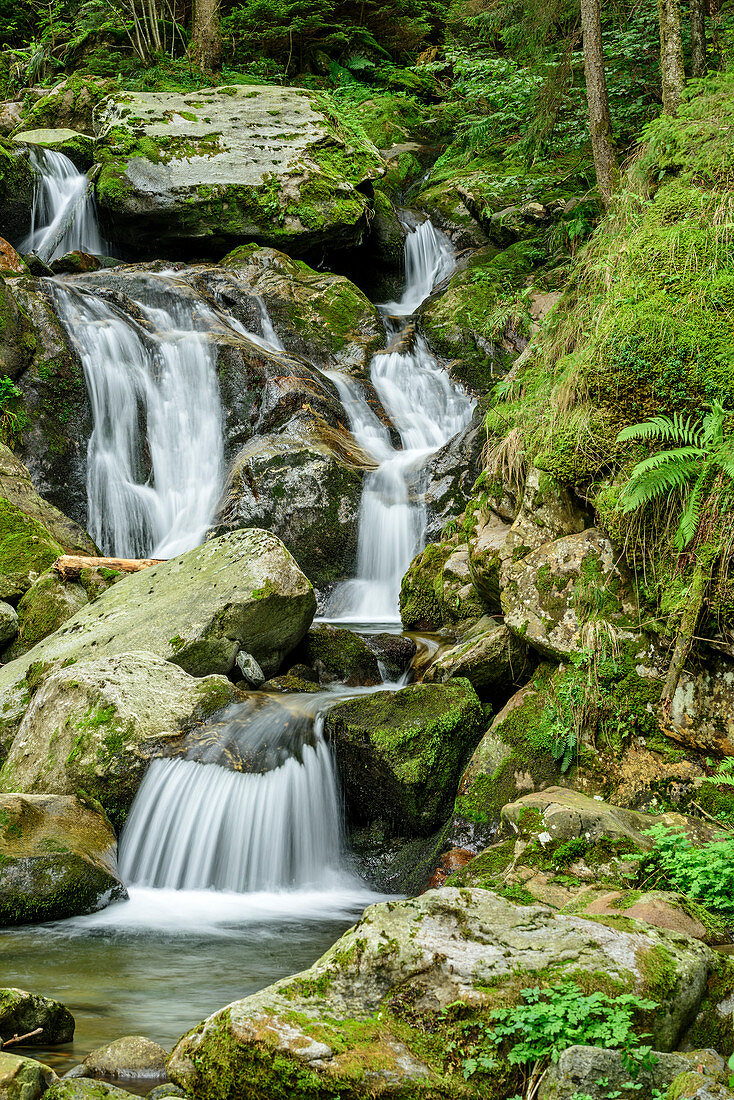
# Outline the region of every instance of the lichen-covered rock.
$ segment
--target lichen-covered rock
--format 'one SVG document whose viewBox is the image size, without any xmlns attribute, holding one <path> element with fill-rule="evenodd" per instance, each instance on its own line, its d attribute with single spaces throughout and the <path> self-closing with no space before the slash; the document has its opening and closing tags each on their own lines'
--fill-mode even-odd
<svg viewBox="0 0 734 1100">
<path fill-rule="evenodd" d="M 701 669 L 695 672 L 683 671 L 670 708 L 670 714 L 665 716 L 663 723 L 665 733 L 690 750 L 729 756 L 734 755 L 734 662 L 722 657 L 717 657 L 712 660 L 707 660 Z"/>
<path fill-rule="evenodd" d="M 504 546 L 512 526 L 489 508 L 481 509 L 475 517 L 468 539 L 469 561 L 470 574 L 475 587 L 487 606 L 495 613 L 499 613 L 501 609 L 500 591 L 501 587 L 500 579 Z"/>
<path fill-rule="evenodd" d="M 0 1100 L 38 1100 L 57 1079 L 56 1075 L 51 1068 L 35 1060 L 0 1050 Z"/>
<path fill-rule="evenodd" d="M 164 658 L 196 676 L 232 671 L 239 648 L 252 653 L 267 675 L 272 675 L 305 634 L 315 613 L 314 590 L 280 540 L 263 530 L 240 530 L 207 542 L 202 546 L 156 566 L 125 577 L 85 607 L 30 652 L 0 668 L 0 725 L 7 730 L 18 725 L 29 701 L 28 675 L 33 664 L 38 672 L 66 662 L 142 650 Z"/>
<path fill-rule="evenodd" d="M 221 259 L 219 266 L 236 272 L 239 293 L 252 300 L 255 315 L 264 307 L 281 341 L 289 353 L 303 356 L 318 365 L 350 371 L 365 371 L 372 355 L 385 345 L 385 333 L 376 308 L 359 288 L 345 277 L 317 270 L 274 249 L 246 244 Z"/>
<path fill-rule="evenodd" d="M 522 989 L 545 983 L 550 968 L 556 981 L 576 981 L 585 992 L 611 987 L 655 999 L 662 1007 L 643 1021 L 655 1049 L 671 1050 L 706 996 L 708 976 L 717 965 L 714 953 L 698 941 L 636 925 L 634 932 L 609 928 L 597 922 L 556 913 L 542 906 L 517 907 L 487 891 L 443 888 L 413 899 L 375 905 L 309 970 L 220 1010 L 179 1041 L 169 1062 L 169 1076 L 186 1091 L 204 1100 L 232 1100 L 241 1094 L 336 1097 L 486 1097 L 506 1096 L 519 1082 L 502 1057 L 492 1069 L 474 1074 L 466 1083 L 453 1057 L 451 1040 L 466 1034 L 467 1022 L 487 1023 L 493 1007 L 518 1001 Z M 451 1016 L 457 1002 L 465 1006 L 458 1017 Z"/>
<path fill-rule="evenodd" d="M 506 626 L 545 657 L 565 661 L 586 647 L 582 629 L 589 620 L 603 619 L 605 628 L 618 636 L 627 634 L 638 626 L 637 609 L 630 578 L 609 540 L 596 529 L 592 528 L 543 545 L 509 567 L 501 597 Z"/>
<path fill-rule="evenodd" d="M 377 657 L 368 644 L 367 639 L 352 631 L 326 624 L 312 627 L 301 644 L 296 656 L 310 666 L 316 669 L 325 682 L 342 681 L 352 686 L 374 686 L 382 682 Z"/>
<path fill-rule="evenodd" d="M 126 897 L 126 892 L 117 875 L 116 856 L 117 850 L 116 837 L 108 821 L 74 796 L 7 794 L 0 796 L 0 861 L 2 868 L 0 879 L 0 923 L 7 925 L 55 920 L 99 910 L 113 900 Z"/>
<path fill-rule="evenodd" d="M 42 1045 L 71 1042 L 74 1034 L 75 1022 L 72 1015 L 64 1005 L 57 1001 L 16 988 L 2 988 L 0 992 L 0 1036 L 5 1040 L 16 1035 L 28 1035 L 41 1027 L 41 1033 L 30 1037 L 25 1041 L 27 1045 Z"/>
<path fill-rule="evenodd" d="M 558 1061 L 550 1066 L 544 1075 L 538 1094 L 541 1100 L 572 1100 L 582 1094 L 596 1100 L 606 1100 L 611 1091 L 622 1100 L 651 1100 L 674 1083 L 681 1073 L 696 1078 L 700 1087 L 713 1084 L 719 1088 L 726 1080 L 726 1066 L 723 1058 L 710 1050 L 671 1053 L 659 1052 L 650 1066 L 641 1066 L 631 1080 L 629 1064 L 620 1051 L 608 1050 L 598 1047 L 572 1046 L 562 1052 Z M 675 1093 L 676 1097 L 685 1095 L 690 1100 L 696 1094 Z M 711 1099 L 720 1095 L 716 1090 Z"/>
<path fill-rule="evenodd" d="M 35 146 L 60 152 L 69 158 L 79 171 L 87 171 L 91 166 L 94 160 L 94 142 L 93 138 L 70 128 L 44 128 L 24 131 L 15 133 L 13 139 L 17 143 L 28 146 Z"/>
<path fill-rule="evenodd" d="M 169 1054 L 160 1045 L 143 1036 L 125 1036 L 94 1050 L 84 1058 L 77 1076 L 93 1078 L 132 1078 L 161 1079 L 166 1077 L 166 1060 Z"/>
<path fill-rule="evenodd" d="M 527 679 L 529 669 L 526 649 L 522 642 L 511 633 L 501 621 L 484 615 L 459 637 L 456 645 L 442 651 L 423 676 L 423 683 L 444 683 L 455 677 L 466 677 L 479 695 L 487 696 L 506 696 L 511 692 L 513 685 L 517 687 Z"/>
<path fill-rule="evenodd" d="M 54 632 L 90 601 L 82 584 L 65 582 L 52 570 L 36 579 L 20 600 L 17 611 L 18 637 L 9 655 L 10 659 L 23 655 L 41 640 Z"/>
<path fill-rule="evenodd" d="M 127 247 L 139 251 L 224 250 L 252 240 L 302 253 L 322 247 L 346 248 L 363 242 L 369 225 L 371 180 L 382 172 L 380 158 L 374 146 L 354 127 L 346 134 L 329 98 L 300 88 L 247 85 L 199 90 L 189 95 L 167 92 L 124 92 L 111 97 L 96 117 L 102 128 L 96 150 L 102 169 L 97 184 L 97 196 L 102 212 L 114 221 L 116 235 Z"/>
<path fill-rule="evenodd" d="M 121 826 L 151 758 L 204 719 L 233 701 L 237 691 L 224 676 L 194 677 L 160 657 L 143 651 L 80 660 L 49 674 L 35 692 L 0 774 L 0 790 L 42 793 L 71 794 L 82 791 L 97 800 L 114 823 Z"/>
<path fill-rule="evenodd" d="M 568 535 L 581 533 L 592 524 L 587 510 L 573 495 L 567 487 L 563 486 L 552 477 L 532 468 L 527 476 L 518 510 L 502 547 L 502 560 L 509 566 L 539 547 Z"/>
<path fill-rule="evenodd" d="M 325 730 L 333 745 L 339 767 L 349 815 L 354 823 L 363 823 L 382 819 L 395 830 L 414 835 L 427 835 L 447 816 L 460 767 L 481 735 L 483 714 L 478 698 L 468 681 L 458 679 L 447 684 L 411 685 L 397 692 L 378 692 L 339 704 L 330 710 L 326 719 Z"/>
</svg>

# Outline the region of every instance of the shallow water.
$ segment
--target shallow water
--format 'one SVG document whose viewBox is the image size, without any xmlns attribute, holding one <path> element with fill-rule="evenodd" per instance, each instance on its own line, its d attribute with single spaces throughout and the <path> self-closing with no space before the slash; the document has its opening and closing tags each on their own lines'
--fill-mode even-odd
<svg viewBox="0 0 734 1100">
<path fill-rule="evenodd" d="M 346 875 L 327 890 L 242 895 L 208 892 L 186 892 L 132 888 L 130 901 L 113 905 L 97 915 L 31 928 L 27 927 L 0 933 L 1 984 L 25 988 L 63 1001 L 74 1015 L 77 1024 L 74 1043 L 55 1047 L 12 1048 L 44 1061 L 62 1075 L 95 1048 L 124 1035 L 143 1034 L 169 1049 L 179 1037 L 218 1008 L 258 990 L 284 976 L 309 967 L 359 916 L 366 905 L 379 899 Z"/>
</svg>

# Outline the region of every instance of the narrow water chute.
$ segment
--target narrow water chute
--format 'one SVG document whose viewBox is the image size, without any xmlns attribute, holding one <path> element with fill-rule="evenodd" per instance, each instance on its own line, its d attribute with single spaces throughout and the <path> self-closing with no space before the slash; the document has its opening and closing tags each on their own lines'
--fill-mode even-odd
<svg viewBox="0 0 734 1100">
<path fill-rule="evenodd" d="M 19 246 L 22 253 L 36 253 L 46 264 L 69 252 L 77 250 L 93 254 L 103 254 L 106 249 L 98 227 L 89 178 L 78 170 L 69 158 L 57 151 L 32 146 L 30 157 L 35 176 L 35 186 L 30 231 Z"/>
</svg>

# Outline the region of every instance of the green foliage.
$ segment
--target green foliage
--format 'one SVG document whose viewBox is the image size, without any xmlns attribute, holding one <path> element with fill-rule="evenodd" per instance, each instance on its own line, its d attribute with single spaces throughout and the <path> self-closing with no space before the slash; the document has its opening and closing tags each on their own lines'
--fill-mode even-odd
<svg viewBox="0 0 734 1100">
<path fill-rule="evenodd" d="M 702 518 L 702 505 L 713 487 L 716 476 L 723 475 L 727 481 L 734 479 L 734 441 L 729 434 L 728 413 L 719 401 L 714 401 L 710 410 L 699 423 L 676 412 L 672 417 L 658 416 L 645 422 L 627 427 L 617 436 L 620 443 L 639 440 L 677 443 L 676 447 L 656 452 L 636 464 L 620 496 L 619 505 L 623 512 L 634 511 L 666 493 L 670 499 L 680 492 L 687 494 L 675 537 L 675 544 L 680 551 L 688 546 L 694 538 Z M 726 507 L 729 497 L 727 485 L 727 492 L 717 494 L 722 509 Z"/>
<path fill-rule="evenodd" d="M 649 1047 L 640 1043 L 646 1036 L 637 1033 L 636 1016 L 660 1007 L 654 1001 L 631 994 L 609 995 L 600 991 L 584 994 L 574 981 L 565 981 L 547 986 L 522 989 L 520 1002 L 512 1006 L 493 1010 L 487 1022 L 460 1018 L 465 1007 L 461 1001 L 450 1005 L 443 1016 L 458 1019 L 456 1027 L 457 1038 L 447 1046 L 449 1055 L 458 1059 L 464 1077 L 468 1079 L 479 1073 L 489 1073 L 497 1064 L 499 1054 L 503 1054 L 510 1066 L 522 1067 L 530 1076 L 528 1095 L 532 1090 L 532 1083 L 549 1063 L 557 1062 L 562 1052 L 570 1046 L 581 1045 L 621 1050 L 631 1073 L 635 1073 L 640 1065 L 651 1065 L 654 1059 Z"/>
<path fill-rule="evenodd" d="M 23 396 L 21 391 L 9 376 L 0 376 L 0 439 L 7 445 L 12 445 L 17 442 L 28 422 L 27 415 L 23 406 Z"/>
<path fill-rule="evenodd" d="M 654 885 L 680 892 L 695 901 L 730 918 L 734 918 L 734 837 L 711 841 L 696 847 L 685 832 L 662 825 L 656 825 L 647 831 L 654 841 L 654 849 L 641 861 L 638 878 L 648 886 Z"/>
</svg>

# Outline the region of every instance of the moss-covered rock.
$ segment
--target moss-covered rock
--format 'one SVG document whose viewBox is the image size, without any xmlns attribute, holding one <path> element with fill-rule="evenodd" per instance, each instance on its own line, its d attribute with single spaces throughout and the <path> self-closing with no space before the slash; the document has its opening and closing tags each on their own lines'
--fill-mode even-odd
<svg viewBox="0 0 734 1100">
<path fill-rule="evenodd" d="M 401 619 L 405 629 L 436 630 L 445 625 L 452 626 L 481 618 L 488 609 L 473 585 L 469 563 L 469 550 L 459 534 L 454 534 L 438 543 L 431 543 L 414 558 L 401 583 L 400 602 Z"/>
<path fill-rule="evenodd" d="M 481 697 L 506 699 L 513 690 L 526 681 L 531 667 L 525 646 L 509 631 L 501 621 L 484 615 L 467 630 L 461 633 L 455 645 L 441 651 L 423 676 L 423 683 L 444 683 L 455 677 L 466 677 Z"/>
<path fill-rule="evenodd" d="M 35 1060 L 0 1050 L 0 1096 L 5 1100 L 38 1100 L 58 1078 L 51 1068 Z"/>
<path fill-rule="evenodd" d="M 16 988 L 0 989 L 0 1034 L 5 1039 L 17 1035 L 28 1035 L 40 1028 L 42 1033 L 30 1037 L 26 1041 L 28 1045 L 41 1045 L 71 1042 L 74 1034 L 75 1022 L 72 1015 L 64 1005 L 57 1001 Z"/>
<path fill-rule="evenodd" d="M 7 646 L 16 636 L 18 632 L 18 616 L 16 611 L 10 604 L 0 601 L 0 648 Z"/>
<path fill-rule="evenodd" d="M 87 795 L 97 800 L 117 827 L 122 824 L 151 758 L 214 712 L 232 702 L 237 692 L 227 679 L 218 675 L 196 679 L 174 665 L 150 653 L 132 652 L 107 657 L 75 661 L 48 676 L 35 692 L 0 775 L 0 788 L 5 791 Z"/>
<path fill-rule="evenodd" d="M 321 248 L 342 249 L 362 243 L 369 225 L 371 181 L 382 172 L 378 153 L 361 131 L 339 116 L 329 96 L 295 88 L 272 86 L 234 86 L 201 90 L 188 95 L 166 92 L 125 92 L 111 98 L 98 117 L 103 126 L 96 153 L 102 167 L 96 186 L 100 210 L 114 222 L 116 237 L 136 252 L 217 252 L 254 240 L 304 254 Z"/>
<path fill-rule="evenodd" d="M 50 1100 L 127 1100 L 135 1094 L 108 1082 L 89 1078 L 70 1078 L 66 1077 L 52 1084 L 45 1096 Z"/>
<path fill-rule="evenodd" d="M 17 143 L 28 146 L 36 146 L 47 149 L 60 152 L 69 158 L 79 171 L 85 172 L 90 168 L 94 160 L 94 141 L 92 137 L 69 128 L 45 128 L 24 131 L 14 133 L 13 140 Z"/>
<path fill-rule="evenodd" d="M 17 282 L 17 278 L 8 278 L 12 273 L 5 267 L 0 276 L 0 369 L 3 375 L 16 380 L 30 362 L 33 353 L 34 341 L 29 320 L 19 304 L 13 292 L 13 287 Z M 24 425 L 20 401 L 12 393 L 5 397 L 3 404 L 2 436 L 6 441 L 18 438 Z M 9 244 L 1 249 L 2 255 L 0 259 L 8 263 L 14 263 L 14 257 L 8 255 Z"/>
<path fill-rule="evenodd" d="M 35 190 L 35 176 L 31 162 L 29 149 L 4 140 L 0 139 L 0 224 L 3 230 L 3 235 L 16 244 L 24 238 L 28 231 L 30 223 Z"/>
<path fill-rule="evenodd" d="M 19 636 L 8 656 L 12 659 L 29 651 L 35 644 L 54 632 L 88 602 L 87 594 L 82 584 L 65 582 L 53 571 L 45 573 L 35 581 L 21 599 L 18 605 Z"/>
<path fill-rule="evenodd" d="M 701 942 L 638 925 L 631 931 L 610 928 L 594 921 L 556 914 L 544 907 L 519 908 L 487 891 L 444 888 L 411 900 L 374 905 L 311 969 L 220 1010 L 179 1041 L 169 1063 L 169 1076 L 188 1092 L 207 1100 L 230 1100 L 248 1090 L 278 1098 L 347 1096 L 352 1100 L 369 1097 L 422 1098 L 482 1097 L 498 1100 L 519 1087 L 520 1071 L 513 1074 L 501 1049 L 497 1061 L 465 1080 L 460 1068 L 471 1026 L 488 1025 L 491 1010 L 519 1002 L 522 989 L 560 981 L 575 982 L 584 992 L 635 993 L 656 1000 L 662 1007 L 638 1020 L 639 1030 L 649 1030 L 654 1048 L 668 1051 L 676 1045 L 706 994 L 708 976 L 716 965 L 716 955 Z M 650 960 L 665 960 L 658 968 Z"/>
<path fill-rule="evenodd" d="M 263 303 L 279 338 L 288 352 L 305 357 L 318 365 L 352 371 L 366 369 L 372 354 L 385 345 L 384 330 L 376 309 L 361 290 L 345 277 L 314 269 L 271 248 L 262 248 L 252 244 L 239 247 L 220 260 L 220 267 L 237 272 L 237 288 L 240 294 L 246 291 L 255 298 L 258 306 Z"/>
<path fill-rule="evenodd" d="M 107 819 L 76 797 L 35 794 L 7 794 L 0 796 L 0 922 L 7 925 L 57 920 L 102 909 L 113 900 L 127 897 L 126 892 L 117 874 L 116 861 L 117 848 L 115 835 Z"/>
<path fill-rule="evenodd" d="M 318 625 L 309 631 L 294 656 L 316 669 L 326 682 L 337 680 L 352 685 L 374 686 L 382 682 L 379 669 L 377 657 L 364 637 L 350 630 L 327 625 Z"/>
<path fill-rule="evenodd" d="M 95 110 L 117 87 L 116 81 L 94 77 L 82 71 L 72 74 L 57 84 L 32 104 L 23 118 L 23 130 L 44 129 L 69 129 L 89 136 L 96 132 L 93 118 Z"/>
<path fill-rule="evenodd" d="M 426 836 L 445 818 L 450 807 L 455 784 L 467 753 L 474 747 L 481 733 L 483 714 L 478 698 L 468 681 L 458 679 L 444 685 L 411 685 L 397 692 L 378 692 L 339 704 L 328 712 L 325 728 L 336 754 L 350 818 L 355 824 L 384 819 L 394 831 Z"/>
<path fill-rule="evenodd" d="M 727 1080 L 726 1067 L 723 1057 L 710 1050 L 691 1050 L 683 1052 L 657 1053 L 654 1062 L 648 1066 L 640 1066 L 632 1079 L 629 1064 L 620 1051 L 575 1045 L 562 1052 L 559 1059 L 548 1068 L 539 1091 L 540 1100 L 570 1100 L 579 1095 L 589 1096 L 593 1100 L 606 1100 L 611 1090 L 623 1100 L 652 1100 L 668 1089 L 668 1100 L 678 1096 L 694 1097 L 697 1093 L 679 1093 L 676 1083 L 681 1076 L 695 1078 L 704 1095 L 723 1100 L 726 1092 L 721 1086 Z"/>
<path fill-rule="evenodd" d="M 149 1081 L 166 1078 L 166 1069 L 165 1065 L 168 1054 L 160 1045 L 145 1037 L 132 1035 L 122 1037 L 89 1053 L 83 1060 L 78 1076 L 93 1078 L 122 1079 L 141 1079 Z"/>
</svg>

